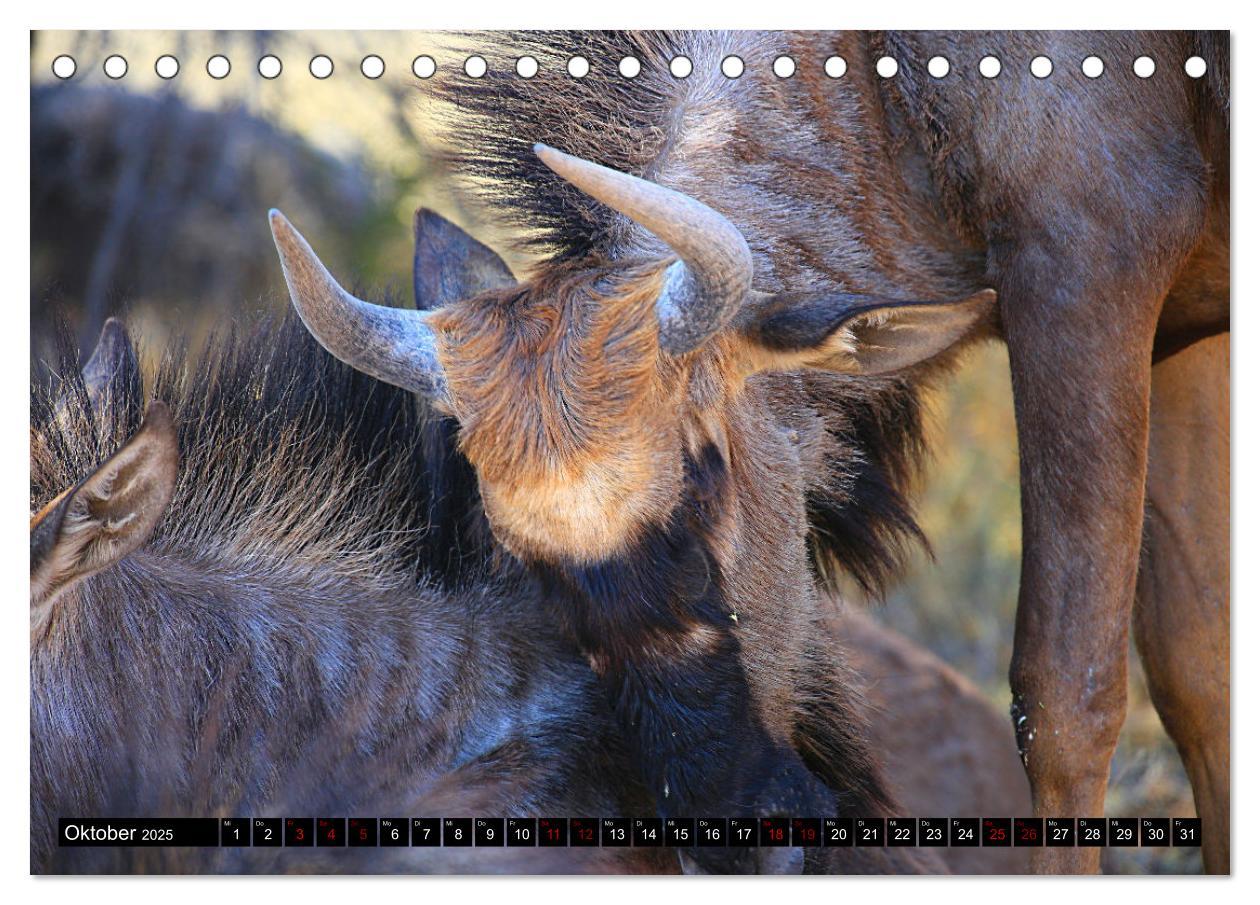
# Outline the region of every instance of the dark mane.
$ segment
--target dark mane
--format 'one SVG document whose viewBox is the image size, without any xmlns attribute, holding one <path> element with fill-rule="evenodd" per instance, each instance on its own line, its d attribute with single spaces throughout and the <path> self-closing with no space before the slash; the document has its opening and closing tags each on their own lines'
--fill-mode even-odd
<svg viewBox="0 0 1260 905">
<path fill-rule="evenodd" d="M 31 383 L 32 460 L 30 498 L 32 512 L 83 478 L 137 429 L 148 401 L 157 397 L 172 407 L 179 427 L 181 474 L 176 494 L 151 543 L 162 549 L 193 549 L 216 556 L 264 558 L 278 566 L 328 566 L 388 582 L 406 574 L 459 586 L 486 575 L 494 556 L 471 468 L 459 458 L 444 424 L 426 419 L 410 394 L 361 374 L 326 354 L 292 313 L 229 329 L 208 339 L 198 355 L 191 356 L 186 343 L 175 341 L 160 349 L 138 348 L 140 360 L 152 364 L 116 375 L 101 413 L 92 410 L 79 368 L 79 355 L 67 329 L 60 329 L 58 359 Z"/>
<path fill-rule="evenodd" d="M 526 248 L 559 261 L 615 251 L 626 220 L 557 177 L 532 153 L 533 142 L 540 142 L 626 172 L 652 178 L 654 167 L 686 125 L 684 112 L 722 106 L 714 92 L 739 90 L 733 80 L 676 79 L 669 73 L 668 62 L 676 55 L 688 55 L 699 66 L 714 66 L 723 53 L 721 33 L 576 31 L 473 33 L 457 44 L 461 52 L 479 52 L 490 66 L 484 78 L 472 79 L 460 74 L 436 81 L 434 96 L 447 162 L 453 174 L 491 213 L 495 221 L 516 230 Z M 809 405 L 825 415 L 830 451 L 822 460 L 808 499 L 812 557 L 821 578 L 829 581 L 846 571 L 868 592 L 879 595 L 896 573 L 908 548 L 925 540 L 915 521 L 908 494 L 925 447 L 918 389 L 903 380 L 852 380 L 823 375 L 784 379 L 790 405 Z M 515 58 L 527 54 L 537 58 L 541 69 L 533 79 L 520 78 L 514 72 Z M 580 54 L 592 63 L 589 76 L 571 79 L 564 70 L 568 58 Z M 619 76 L 617 63 L 628 54 L 642 61 L 642 73 L 632 80 Z"/>
<path fill-rule="evenodd" d="M 488 60 L 488 73 L 478 80 L 455 74 L 436 83 L 434 96 L 448 163 L 455 176 L 493 211 L 496 222 L 514 227 L 526 248 L 559 259 L 581 256 L 609 244 L 620 215 L 579 192 L 546 168 L 531 150 L 536 141 L 635 175 L 650 176 L 652 163 L 669 144 L 671 131 L 682 124 L 671 114 L 689 84 L 670 75 L 668 65 L 673 56 L 692 53 L 697 40 L 713 41 L 684 33 L 600 31 L 519 31 L 469 34 L 456 44 L 461 53 L 474 51 Z M 540 68 L 535 78 L 523 79 L 515 74 L 515 60 L 524 54 L 537 58 Z M 578 80 L 567 75 L 566 62 L 578 54 L 590 61 L 590 74 Z M 620 76 L 617 66 L 625 55 L 641 60 L 643 73 L 631 80 Z"/>
<path fill-rule="evenodd" d="M 806 496 L 811 559 L 819 577 L 832 587 L 843 572 L 849 574 L 867 594 L 878 597 L 897 576 L 905 557 L 916 544 L 928 548 L 928 542 L 917 523 L 909 495 L 926 452 L 920 393 L 901 380 L 877 381 L 874 386 L 853 386 L 854 381 L 828 375 L 810 375 L 806 380 L 807 393 L 824 417 L 833 450 L 825 459 Z"/>
</svg>

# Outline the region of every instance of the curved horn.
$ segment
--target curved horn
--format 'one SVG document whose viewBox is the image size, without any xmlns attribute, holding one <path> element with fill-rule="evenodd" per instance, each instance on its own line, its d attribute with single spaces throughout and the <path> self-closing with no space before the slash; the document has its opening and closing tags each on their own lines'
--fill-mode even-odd
<svg viewBox="0 0 1260 905">
<path fill-rule="evenodd" d="M 272 235 L 278 250 L 291 299 L 304 324 L 320 344 L 336 358 L 356 369 L 391 384 L 437 400 L 446 397 L 446 383 L 436 352 L 436 337 L 427 320 L 426 312 L 376 305 L 356 298 L 341 287 L 322 264 L 309 245 L 282 213 L 274 209 L 269 214 Z"/>
<path fill-rule="evenodd" d="M 724 326 L 736 314 L 751 289 L 753 268 L 751 254 L 743 235 L 730 221 L 706 205 L 686 195 L 645 180 L 578 158 L 538 143 L 533 150 L 550 169 L 588 195 L 622 213 L 667 243 L 682 260 L 670 269 L 657 309 L 661 327 L 660 342 L 667 352 L 677 354 L 694 349 Z"/>
</svg>

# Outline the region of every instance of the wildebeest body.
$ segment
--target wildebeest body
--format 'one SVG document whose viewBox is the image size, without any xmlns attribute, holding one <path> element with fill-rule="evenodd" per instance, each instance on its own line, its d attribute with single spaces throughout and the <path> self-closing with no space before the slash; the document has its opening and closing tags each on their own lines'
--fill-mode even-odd
<svg viewBox="0 0 1260 905">
<path fill-rule="evenodd" d="M 483 564 L 482 581 L 462 591 L 435 588 L 415 567 L 416 550 L 426 543 L 412 496 L 427 480 L 428 464 L 418 450 L 415 412 L 405 394 L 363 380 L 315 351 L 299 325 L 289 324 L 223 340 L 185 373 L 181 351 L 171 350 L 149 389 L 171 402 L 182 437 L 182 480 L 163 523 L 143 550 L 58 596 L 31 636 L 32 868 L 40 872 L 337 870 L 376 871 L 653 869 L 649 858 L 610 868 L 616 857 L 524 858 L 499 852 L 474 859 L 450 850 L 389 852 L 319 854 L 256 849 L 203 851 L 56 848 L 54 834 L 59 816 L 516 815 L 638 813 L 643 793 L 632 783 L 610 783 L 601 777 L 627 775 L 624 754 L 588 666 L 548 628 L 536 592 Z M 119 373 L 99 408 L 71 375 L 55 397 L 34 394 L 32 499 L 35 506 L 78 478 L 134 429 L 143 399 L 135 373 Z"/>
</svg>

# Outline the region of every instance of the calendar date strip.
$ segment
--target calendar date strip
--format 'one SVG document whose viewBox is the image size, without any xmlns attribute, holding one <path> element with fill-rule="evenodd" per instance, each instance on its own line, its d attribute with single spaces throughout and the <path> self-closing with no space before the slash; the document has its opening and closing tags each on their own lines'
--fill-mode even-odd
<svg viewBox="0 0 1260 905">
<path fill-rule="evenodd" d="M 829 847 L 846 846 L 897 847 L 1009 847 L 1054 846 L 1121 847 L 1201 846 L 1201 821 L 1197 818 L 777 818 L 544 818 L 458 817 L 394 818 L 295 817 L 237 818 L 59 818 L 58 837 L 60 846 L 113 847 L 479 847 L 748 847 L 771 846 Z"/>
</svg>

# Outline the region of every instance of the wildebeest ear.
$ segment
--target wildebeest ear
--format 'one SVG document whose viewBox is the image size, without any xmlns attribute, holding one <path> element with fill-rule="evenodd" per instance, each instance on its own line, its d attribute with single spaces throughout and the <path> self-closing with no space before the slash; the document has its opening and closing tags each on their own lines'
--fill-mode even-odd
<svg viewBox="0 0 1260 905">
<path fill-rule="evenodd" d="M 935 357 L 992 317 L 997 293 L 987 288 L 971 296 L 948 302 L 899 301 L 845 293 L 813 294 L 783 294 L 764 298 L 746 306 L 734 322 L 735 330 L 745 341 L 748 371 L 824 369 L 846 373 L 878 375 L 899 371 Z"/>
<path fill-rule="evenodd" d="M 507 265 L 495 252 L 469 235 L 453 223 L 427 208 L 419 208 L 414 217 L 415 250 L 413 265 L 413 280 L 416 309 L 433 309 L 488 290 L 514 285 L 516 281 Z"/>
<path fill-rule="evenodd" d="M 178 450 L 176 430 L 169 410 L 162 402 L 153 402 L 137 432 L 89 476 L 48 505 L 30 521 L 30 601 L 33 608 L 46 603 L 71 584 L 109 566 L 143 545 L 156 527 L 172 498 L 178 473 Z"/>
<path fill-rule="evenodd" d="M 105 323 L 94 351 L 82 370 L 83 382 L 93 409 L 99 414 L 108 397 L 129 398 L 129 392 L 140 379 L 136 353 L 129 333 L 121 320 L 111 317 Z"/>
</svg>

